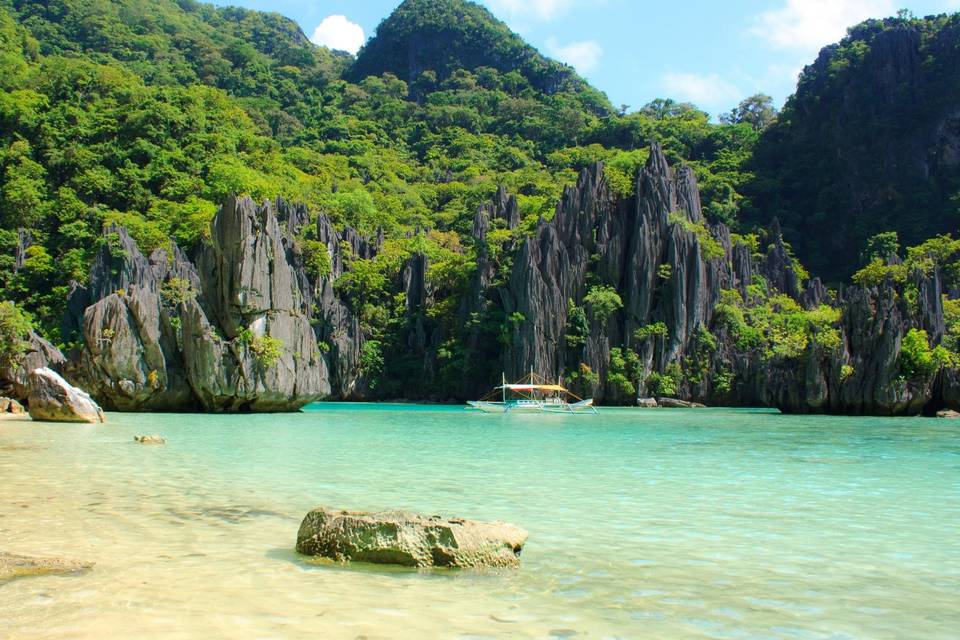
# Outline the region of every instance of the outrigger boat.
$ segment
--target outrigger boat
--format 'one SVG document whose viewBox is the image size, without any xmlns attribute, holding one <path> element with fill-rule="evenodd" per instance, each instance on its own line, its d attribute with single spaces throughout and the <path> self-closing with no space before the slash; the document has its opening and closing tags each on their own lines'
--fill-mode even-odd
<svg viewBox="0 0 960 640">
<path fill-rule="evenodd" d="M 593 404 L 593 399 L 581 399 L 560 384 L 559 380 L 554 384 L 538 376 L 531 371 L 530 375 L 517 382 L 508 384 L 504 375 L 502 375 L 502 384 L 481 400 L 467 402 L 470 408 L 489 413 L 538 412 L 571 414 L 598 413 Z M 501 400 L 494 400 L 498 394 Z"/>
</svg>

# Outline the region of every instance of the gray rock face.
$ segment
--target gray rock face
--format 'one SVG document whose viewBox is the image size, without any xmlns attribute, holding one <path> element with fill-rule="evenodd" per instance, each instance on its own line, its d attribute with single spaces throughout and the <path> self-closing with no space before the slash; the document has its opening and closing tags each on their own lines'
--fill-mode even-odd
<svg viewBox="0 0 960 640">
<path fill-rule="evenodd" d="M 670 362 L 679 361 L 693 349 L 698 327 L 709 327 L 721 288 L 741 287 L 751 268 L 749 255 L 734 255 L 727 230 L 720 225 L 713 234 L 725 240 L 726 258 L 704 259 L 701 239 L 692 228 L 704 224 L 695 177 L 689 168 L 671 169 L 658 144 L 653 144 L 649 160 L 638 176 L 635 197 L 626 200 L 616 199 L 606 182 L 601 164 L 582 171 L 576 186 L 566 189 L 552 222 L 541 222 L 535 235 L 527 240 L 516 257 L 512 275 L 503 295 L 506 314 L 520 313 L 504 357 L 508 376 L 516 377 L 532 369 L 549 378 L 572 377 L 578 391 L 600 401 L 634 403 L 645 391 L 639 388 L 629 397 L 621 386 L 607 384 L 611 347 L 637 348 L 644 372 L 662 368 Z M 592 286 L 607 286 L 619 292 L 623 308 L 606 318 L 600 318 L 585 300 Z M 570 302 L 588 312 L 589 330 L 580 341 L 570 341 Z M 667 336 L 635 345 L 633 334 L 638 328 L 661 321 L 669 328 Z M 575 374 L 584 365 L 599 376 L 599 384 L 576 383 Z M 742 272 L 731 268 L 735 257 L 742 266 Z"/>
<path fill-rule="evenodd" d="M 14 263 L 13 268 L 15 274 L 24 267 L 28 254 L 28 250 L 33 244 L 33 237 L 29 230 L 22 228 L 17 230 L 17 245 L 14 250 Z"/>
<path fill-rule="evenodd" d="M 200 262 L 205 295 L 211 311 L 209 320 L 197 300 L 185 302 L 182 319 L 184 354 L 191 386 L 205 408 L 220 411 L 280 411 L 301 406 L 330 394 L 328 370 L 310 323 L 309 312 L 287 249 L 293 241 L 282 233 L 273 205 L 268 203 L 258 208 L 249 198 L 228 199 L 213 220 L 211 248 L 202 254 Z M 279 348 L 280 354 L 271 361 L 264 357 L 263 350 L 272 340 Z M 206 357 L 219 364 L 218 370 L 212 372 Z"/>
<path fill-rule="evenodd" d="M 29 374 L 30 393 L 28 400 L 29 412 L 32 419 L 40 421 L 63 422 L 102 423 L 106 421 L 103 411 L 89 395 L 66 382 L 60 375 L 48 368 L 39 368 Z"/>
<path fill-rule="evenodd" d="M 375 257 L 382 242 L 382 237 L 372 242 L 349 227 L 338 232 L 325 215 L 319 215 L 316 230 L 317 239 L 326 246 L 331 266 L 329 273 L 318 277 L 311 287 L 315 294 L 315 299 L 311 305 L 319 322 L 315 328 L 319 340 L 329 348 L 328 359 L 330 366 L 332 392 L 335 396 L 346 399 L 361 399 L 367 396 L 367 382 L 361 370 L 361 356 L 364 340 L 359 316 L 351 306 L 339 296 L 333 283 L 345 273 L 349 256 L 364 259 L 371 259 Z"/>
<path fill-rule="evenodd" d="M 643 382 L 651 371 L 663 371 L 669 366 L 682 367 L 686 375 L 676 393 L 684 400 L 721 404 L 766 405 L 797 413 L 821 412 L 890 415 L 914 415 L 935 406 L 960 407 L 960 376 L 949 369 L 929 380 L 902 380 L 897 362 L 902 340 L 911 328 L 925 329 L 935 344 L 945 332 L 939 275 L 912 274 L 910 284 L 918 292 L 914 305 L 891 282 L 875 288 L 848 287 L 835 297 L 815 278 L 803 288 L 776 223 L 767 235 L 767 252 L 758 259 L 742 244 L 732 244 L 729 231 L 721 224 L 708 229 L 723 255 L 706 247 L 705 228 L 695 178 L 690 168 L 671 169 L 656 143 L 638 177 L 635 196 L 624 201 L 612 196 L 599 165 L 582 172 L 576 186 L 566 190 L 552 222 L 542 222 L 516 255 L 512 274 L 502 293 L 505 315 L 518 314 L 502 358 L 508 375 L 516 377 L 532 369 L 547 378 L 565 377 L 579 394 L 607 403 L 634 404 L 647 393 Z M 761 352 L 741 349 L 714 316 L 722 290 L 737 290 L 745 298 L 748 285 L 759 275 L 771 292 L 786 294 L 808 310 L 826 303 L 841 308 L 841 348 L 828 352 L 816 345 L 801 358 L 770 358 Z M 632 398 L 621 384 L 610 384 L 611 351 L 616 348 L 637 353 Z M 586 301 L 590 286 L 607 286 L 619 292 L 623 307 L 605 319 L 599 318 Z M 570 340 L 572 304 L 587 311 L 589 330 L 578 340 Z M 636 329 L 663 322 L 667 335 L 637 338 Z M 576 372 L 585 367 L 597 375 L 597 382 L 581 383 Z M 716 345 L 703 346 L 700 336 L 709 329 L 716 337 Z M 716 383 L 721 379 L 730 381 L 729 390 Z"/>
<path fill-rule="evenodd" d="M 338 561 L 352 561 L 420 567 L 513 567 L 519 565 L 519 557 L 528 534 L 516 526 L 499 522 L 489 523 L 460 519 L 444 519 L 437 516 L 428 517 L 401 511 L 374 513 L 339 510 L 319 507 L 306 514 L 298 532 L 296 548 L 300 554 L 321 556 Z"/>
<path fill-rule="evenodd" d="M 493 286 L 498 264 L 487 241 L 487 235 L 492 228 L 514 230 L 519 223 L 519 208 L 516 197 L 508 194 L 504 188 L 500 187 L 492 203 L 479 207 L 473 222 L 473 243 L 476 254 L 476 270 L 469 288 L 461 301 L 458 319 L 464 351 L 461 393 L 464 398 L 477 398 L 488 392 L 493 380 L 498 379 L 503 369 L 497 336 L 490 330 L 490 318 L 496 315 L 504 298 Z M 496 244 L 493 248 L 500 255 L 508 254 L 515 250 L 510 239 Z"/>
<path fill-rule="evenodd" d="M 0 393 L 22 402 L 26 400 L 29 394 L 29 373 L 38 368 L 49 368 L 59 372 L 66 363 L 66 359 L 59 349 L 33 331 L 31 331 L 28 340 L 29 344 L 27 350 L 15 361 L 0 360 Z"/>
<path fill-rule="evenodd" d="M 67 374 L 84 385 L 109 408 L 130 411 L 148 410 L 271 411 L 295 410 L 330 393 L 329 370 L 311 321 L 313 293 L 294 250 L 294 235 L 309 221 L 305 209 L 279 201 L 258 206 L 248 198 L 229 198 L 212 221 L 210 243 L 199 250 L 196 267 L 178 247 L 155 251 L 147 259 L 124 229 L 112 228 L 98 256 L 89 287 L 75 289 L 70 308 L 84 308 L 82 321 L 72 323 L 80 328 L 84 346 Z"/>
<path fill-rule="evenodd" d="M 123 411 L 140 410 L 162 410 L 172 407 L 192 408 L 196 403 L 187 379 L 172 312 L 164 307 L 157 292 L 138 285 L 130 285 L 130 290 L 122 294 L 112 293 L 87 308 L 84 313 L 83 328 L 84 347 L 78 365 L 69 369 L 74 379 L 112 409 Z"/>
<path fill-rule="evenodd" d="M 56 574 L 60 575 L 81 573 L 93 567 L 94 563 L 75 560 L 59 557 L 34 557 L 8 553 L 0 551 L 0 582 L 16 578 Z"/>
</svg>

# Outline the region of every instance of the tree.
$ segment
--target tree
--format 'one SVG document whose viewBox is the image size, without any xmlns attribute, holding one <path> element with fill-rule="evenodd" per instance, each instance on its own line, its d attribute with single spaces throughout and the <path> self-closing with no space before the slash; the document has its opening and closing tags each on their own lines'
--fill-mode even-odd
<svg viewBox="0 0 960 640">
<path fill-rule="evenodd" d="M 866 265 L 878 259 L 885 262 L 889 257 L 898 255 L 900 248 L 897 231 L 889 231 L 879 233 L 870 237 L 867 241 L 864 249 L 860 256 L 861 264 Z"/>
<path fill-rule="evenodd" d="M 777 120 L 778 113 L 773 104 L 773 99 L 768 95 L 759 93 L 745 99 L 735 108 L 731 112 L 720 117 L 721 122 L 728 124 L 737 124 L 744 123 L 749 124 L 755 131 L 763 131 Z"/>
<path fill-rule="evenodd" d="M 0 364 L 16 364 L 19 359 L 29 346 L 27 339 L 32 328 L 31 318 L 10 301 L 2 301 L 0 305 Z"/>
<path fill-rule="evenodd" d="M 609 318 L 623 306 L 621 297 L 614 288 L 607 286 L 595 286 L 590 288 L 584 300 L 590 307 L 594 317 L 598 319 L 601 324 L 605 324 Z"/>
<path fill-rule="evenodd" d="M 664 99 L 658 98 L 651 101 L 640 110 L 640 113 L 659 121 L 683 115 L 690 112 L 695 112 L 699 110 L 693 105 L 689 103 L 679 103 L 671 99 Z"/>
</svg>

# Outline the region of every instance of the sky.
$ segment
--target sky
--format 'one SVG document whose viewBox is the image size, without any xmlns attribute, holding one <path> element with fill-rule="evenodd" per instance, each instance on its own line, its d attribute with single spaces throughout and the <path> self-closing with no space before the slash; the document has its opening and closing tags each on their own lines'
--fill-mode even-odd
<svg viewBox="0 0 960 640">
<path fill-rule="evenodd" d="M 691 102 L 714 115 L 728 111 L 744 98 L 762 91 L 772 96 L 778 108 L 793 91 L 799 71 L 814 60 L 820 48 L 842 38 L 847 27 L 868 18 L 890 16 L 903 7 L 920 16 L 960 10 L 960 0 L 692 0 L 665 3 L 661 0 L 479 0 L 499 18 L 546 55 L 572 65 L 597 88 L 605 92 L 615 106 L 627 105 L 632 112 L 658 97 Z M 318 44 L 355 52 L 401 0 L 214 0 L 217 5 L 234 5 L 280 13 L 296 20 L 309 38 Z"/>
</svg>

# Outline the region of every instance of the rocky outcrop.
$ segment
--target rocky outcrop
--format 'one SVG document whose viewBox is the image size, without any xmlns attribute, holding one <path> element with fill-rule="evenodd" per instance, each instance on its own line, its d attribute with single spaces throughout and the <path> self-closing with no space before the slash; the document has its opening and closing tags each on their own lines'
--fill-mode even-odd
<svg viewBox="0 0 960 640">
<path fill-rule="evenodd" d="M 67 361 L 62 352 L 35 332 L 31 331 L 27 337 L 26 351 L 13 360 L 0 359 L 0 394 L 7 396 L 20 401 L 25 401 L 29 394 L 29 373 L 38 368 L 49 368 L 59 372 Z"/>
<path fill-rule="evenodd" d="M 513 273 L 503 293 L 505 314 L 515 320 L 505 358 L 508 376 L 518 376 L 531 369 L 552 380 L 564 376 L 574 381 L 580 392 L 608 402 L 633 402 L 644 390 L 608 383 L 612 348 L 636 348 L 640 361 L 638 367 L 647 373 L 683 358 L 691 350 L 699 327 L 708 327 L 721 289 L 738 287 L 749 274 L 735 271 L 734 251 L 729 242 L 729 233 L 722 225 L 713 230 L 726 254 L 705 258 L 705 227 L 695 178 L 690 168 L 671 169 L 658 144 L 653 144 L 647 165 L 638 174 L 635 197 L 619 199 L 610 190 L 600 163 L 582 172 L 575 187 L 567 187 L 552 221 L 539 223 L 536 233 L 524 243 L 514 261 Z M 589 303 L 588 292 L 606 287 L 617 291 L 622 307 L 607 316 Z M 666 325 L 668 334 L 635 345 L 634 333 L 640 328 L 660 321 Z M 571 321 L 573 312 L 585 314 L 586 327 L 577 328 Z M 598 376 L 593 382 L 577 374 L 584 369 Z M 749 257 L 740 261 L 745 271 L 752 267 Z"/>
<path fill-rule="evenodd" d="M 259 206 L 248 198 L 229 198 L 212 221 L 210 243 L 201 248 L 194 263 L 175 245 L 146 257 L 125 230 L 111 227 L 92 271 L 90 284 L 73 292 L 69 308 L 84 308 L 82 321 L 72 323 L 81 329 L 83 347 L 67 373 L 111 409 L 133 411 L 147 410 L 290 411 L 330 394 L 328 367 L 311 322 L 313 289 L 305 284 L 292 237 L 307 221 L 306 210 L 280 201 Z"/>
<path fill-rule="evenodd" d="M 250 198 L 230 198 L 221 208 L 212 223 L 211 245 L 202 253 L 199 261 L 209 318 L 197 299 L 188 300 L 181 304 L 184 358 L 191 386 L 205 409 L 217 411 L 277 411 L 288 410 L 325 397 L 330 391 L 327 365 L 320 351 L 310 320 L 310 311 L 300 289 L 288 250 L 293 241 L 282 232 L 272 203 L 257 207 Z"/>
<path fill-rule="evenodd" d="M 0 551 L 0 583 L 16 578 L 49 575 L 79 574 L 93 567 L 94 563 L 75 560 L 59 557 L 34 557 L 8 553 Z"/>
<path fill-rule="evenodd" d="M 960 373 L 946 368 L 925 378 L 904 379 L 900 364 L 901 344 L 911 329 L 924 329 L 934 346 L 947 335 L 939 274 L 917 272 L 902 281 L 832 291 L 803 272 L 776 223 L 754 238 L 735 236 L 722 224 L 710 225 L 703 215 L 695 173 L 688 166 L 672 167 L 655 142 L 629 196 L 613 192 L 602 164 L 590 165 L 564 192 L 551 220 L 540 219 L 530 235 L 522 235 L 519 203 L 502 188 L 473 220 L 474 272 L 458 271 L 461 279 L 436 277 L 429 250 L 387 255 L 391 296 L 368 301 L 349 278 L 352 267 L 377 258 L 384 237 L 365 238 L 349 227 L 338 229 L 322 214 L 313 225 L 306 207 L 279 200 L 258 205 L 248 198 L 228 198 L 212 222 L 210 240 L 189 256 L 174 245 L 145 256 L 123 228 L 109 228 L 87 285 L 74 287 L 63 332 L 83 343 L 65 371 L 70 380 L 87 389 L 110 410 L 285 411 L 329 395 L 345 399 L 403 398 L 436 400 L 478 398 L 505 375 L 515 379 L 532 371 L 549 380 L 561 379 L 579 395 L 606 404 L 636 404 L 651 396 L 671 396 L 682 402 L 774 406 L 788 412 L 906 415 L 960 407 Z M 737 300 L 737 314 L 778 298 L 809 312 L 826 304 L 841 315 L 831 328 L 838 338 L 822 345 L 812 333 L 799 349 L 774 349 L 775 329 L 745 341 L 717 311 L 720 300 Z M 52 347 L 39 346 L 36 364 L 57 359 Z M 454 242 L 446 247 L 466 257 L 469 250 Z M 417 229 L 432 242 L 438 234 Z"/>
<path fill-rule="evenodd" d="M 925 329 L 933 345 L 939 343 L 945 331 L 939 274 L 913 273 L 905 286 L 890 282 L 871 288 L 849 287 L 834 295 L 817 279 L 804 283 L 776 222 L 764 236 L 765 254 L 755 256 L 722 225 L 710 227 L 703 220 L 695 177 L 689 168 L 670 168 L 658 145 L 653 144 L 647 164 L 639 173 L 634 197 L 623 199 L 612 195 L 599 164 L 582 172 L 575 187 L 567 187 L 552 222 L 542 221 L 516 254 L 512 275 L 502 292 L 504 313 L 510 323 L 510 341 L 504 350 L 505 369 L 513 377 L 532 370 L 549 379 L 564 378 L 581 394 L 606 403 L 635 404 L 655 390 L 646 388 L 651 372 L 680 371 L 676 392 L 680 401 L 773 406 L 795 413 L 823 412 L 853 414 L 910 415 L 960 403 L 960 385 L 951 369 L 925 379 L 903 379 L 899 365 L 900 344 L 911 329 Z M 740 344 L 715 313 L 723 291 L 737 291 L 742 299 L 750 300 L 750 285 L 759 286 L 767 295 L 784 294 L 809 311 L 826 304 L 840 309 L 839 347 L 823 347 L 814 341 L 798 356 L 784 356 Z M 590 291 L 605 288 L 616 292 L 620 304 L 600 315 L 591 303 Z"/>
<path fill-rule="evenodd" d="M 843 310 L 839 326 L 840 348 L 828 350 L 815 345 L 799 358 L 764 361 L 756 358 L 741 373 L 741 377 L 752 381 L 758 404 L 774 406 L 791 413 L 823 413 L 885 415 L 916 415 L 939 403 L 937 377 L 905 379 L 898 364 L 903 339 L 912 328 L 935 327 L 943 322 L 939 290 L 939 277 L 913 274 L 920 300 L 929 299 L 925 291 L 937 291 L 933 309 L 921 302 L 914 308 L 890 281 L 875 287 L 848 287 L 835 303 Z"/>
<path fill-rule="evenodd" d="M 176 313 L 163 305 L 156 286 L 129 285 L 129 290 L 110 294 L 85 309 L 83 323 L 84 346 L 78 365 L 69 369 L 74 379 L 111 409 L 123 411 L 140 410 L 163 410 L 173 408 L 193 408 L 197 406 L 192 390 L 187 380 L 185 366 L 178 342 L 178 329 L 175 325 Z M 140 255 L 134 248 L 130 255 L 136 257 Z"/>
<path fill-rule="evenodd" d="M 0 397 L 0 414 L 21 415 L 25 413 L 25 409 L 21 403 L 14 399 L 5 397 Z"/>
<path fill-rule="evenodd" d="M 695 408 L 705 408 L 705 404 L 671 398 L 660 397 L 656 399 L 656 406 L 664 408 L 682 408 L 686 409 Z"/>
<path fill-rule="evenodd" d="M 355 259 L 369 260 L 374 258 L 383 242 L 382 234 L 373 240 L 364 237 L 349 226 L 338 232 L 327 216 L 321 214 L 316 223 L 316 238 L 326 249 L 330 267 L 327 272 L 318 274 L 313 282 L 305 277 L 306 288 L 315 293 L 311 307 L 314 311 L 315 325 L 318 340 L 327 350 L 330 367 L 331 391 L 334 396 L 344 399 L 361 399 L 367 396 L 367 381 L 361 368 L 361 359 L 365 338 L 361 327 L 359 315 L 350 302 L 341 297 L 335 287 L 335 283 L 347 270 L 349 261 Z"/>
<path fill-rule="evenodd" d="M 498 267 L 504 256 L 514 252 L 513 240 L 509 238 L 492 244 L 487 238 L 491 230 L 504 230 L 513 231 L 520 223 L 519 206 L 516 198 L 500 186 L 492 202 L 479 207 L 473 219 L 472 238 L 476 259 L 476 268 L 468 289 L 460 302 L 458 324 L 461 329 L 460 341 L 464 348 L 460 392 L 463 398 L 477 398 L 488 392 L 491 382 L 498 379 L 503 369 L 498 337 L 492 326 L 501 309 L 502 297 L 494 285 Z"/>
<path fill-rule="evenodd" d="M 338 561 L 352 561 L 420 567 L 518 567 L 520 554 L 528 534 L 516 526 L 499 522 L 488 523 L 455 518 L 445 519 L 438 516 L 426 516 L 400 511 L 373 513 L 339 510 L 319 507 L 306 514 L 298 532 L 296 548 L 300 554 L 326 557 Z"/>
<path fill-rule="evenodd" d="M 46 368 L 33 370 L 29 375 L 30 392 L 28 399 L 30 417 L 38 421 L 60 422 L 105 423 L 105 416 L 98 404 L 85 392 L 72 386 L 53 370 Z"/>
</svg>

